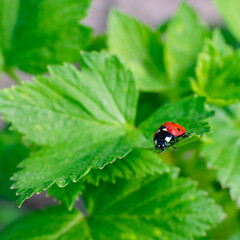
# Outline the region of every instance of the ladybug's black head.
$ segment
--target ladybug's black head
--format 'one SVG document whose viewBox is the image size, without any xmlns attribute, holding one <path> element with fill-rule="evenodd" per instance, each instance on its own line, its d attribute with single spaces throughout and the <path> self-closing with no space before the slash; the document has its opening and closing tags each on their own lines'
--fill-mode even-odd
<svg viewBox="0 0 240 240">
<path fill-rule="evenodd" d="M 167 146 L 167 142 L 163 139 L 159 139 L 155 138 L 154 140 L 155 148 L 160 150 L 164 150 Z"/>
<path fill-rule="evenodd" d="M 159 141 L 155 147 L 158 149 L 163 150 L 167 147 L 167 142 L 165 141 Z"/>
</svg>

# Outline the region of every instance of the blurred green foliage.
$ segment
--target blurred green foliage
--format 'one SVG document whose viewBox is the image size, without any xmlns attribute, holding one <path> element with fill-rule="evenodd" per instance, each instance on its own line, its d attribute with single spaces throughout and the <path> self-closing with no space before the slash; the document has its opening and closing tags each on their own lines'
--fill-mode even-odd
<svg viewBox="0 0 240 240">
<path fill-rule="evenodd" d="M 89 27 L 79 24 L 80 20 L 86 17 L 88 8 L 90 4 L 91 0 L 58 0 L 57 2 L 46 0 L 37 1 L 33 0 L 0 0 L 0 17 L 1 21 L 0 32 L 0 49 L 2 53 L 3 63 L 3 69 L 11 75 L 14 67 L 17 67 L 24 71 L 32 73 L 42 73 L 47 71 L 46 66 L 50 64 L 59 64 L 64 61 L 75 62 L 79 60 L 79 50 L 87 48 L 90 42 L 92 30 Z"/>
<path fill-rule="evenodd" d="M 239 50 L 234 51 L 232 47 L 226 44 L 224 38 L 219 30 L 214 30 L 213 35 L 211 39 L 206 39 L 204 47 L 198 58 L 198 62 L 196 68 L 196 81 L 192 80 L 192 87 L 195 92 L 200 95 L 206 96 L 208 98 L 208 102 L 217 105 L 222 106 L 226 106 L 232 103 L 239 101 L 240 97 L 240 88 L 239 84 L 240 76 L 240 54 Z"/>
<path fill-rule="evenodd" d="M 93 37 L 92 30 L 79 23 L 86 15 L 91 0 L 61 0 L 57 2 L 49 0 L 34 1 L 20 0 L 14 1 L 0 0 L 0 70 L 10 75 L 17 83 L 21 82 L 14 70 L 20 69 L 28 73 L 45 73 L 49 64 L 61 65 L 48 67 L 48 75 L 36 76 L 33 83 L 23 82 L 18 86 L 0 91 L 0 111 L 5 121 L 10 123 L 13 131 L 3 130 L 0 135 L 0 197 L 5 200 L 0 202 L 0 228 L 8 224 L 0 234 L 0 239 L 142 239 L 169 239 L 173 240 L 210 239 L 233 240 L 240 239 L 240 187 L 240 164 L 239 160 L 240 118 L 240 67 L 239 42 L 240 2 L 236 0 L 214 0 L 215 4 L 226 23 L 227 27 L 216 28 L 203 25 L 196 12 L 184 1 L 174 15 L 163 24 L 154 29 L 137 19 L 115 9 L 110 10 L 106 33 Z M 175 121 L 183 126 L 190 135 L 176 144 L 177 152 L 170 149 L 161 155 L 153 150 L 152 138 L 154 133 L 161 124 L 168 121 Z M 27 211 L 17 209 L 11 201 L 15 199 L 9 179 L 12 175 L 20 204 L 34 193 L 45 191 L 62 203 L 62 206 L 54 206 L 21 218 Z M 79 210 L 74 206 L 81 193 L 85 205 Z M 62 62 L 77 63 L 77 67 L 67 63 Z M 201 190 L 196 190 L 196 182 Z M 17 164 L 21 169 L 16 171 Z"/>
</svg>

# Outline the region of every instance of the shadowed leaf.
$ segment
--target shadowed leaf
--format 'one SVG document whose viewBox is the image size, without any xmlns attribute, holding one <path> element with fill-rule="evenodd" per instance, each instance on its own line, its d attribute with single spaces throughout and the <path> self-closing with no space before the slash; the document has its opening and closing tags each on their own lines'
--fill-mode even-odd
<svg viewBox="0 0 240 240">
<path fill-rule="evenodd" d="M 130 181 L 123 180 L 119 181 L 115 184 L 102 184 L 100 187 L 88 186 L 83 196 L 88 213 L 88 217 L 84 218 L 83 215 L 75 210 L 68 212 L 60 207 L 53 207 L 31 215 L 7 227 L 0 235 L 2 240 L 11 239 L 26 239 L 26 235 L 32 238 L 65 239 L 114 239 L 135 239 L 162 239 L 189 240 L 196 236 L 203 236 L 207 230 L 220 221 L 223 217 L 222 210 L 210 198 L 206 197 L 206 193 L 195 189 L 195 183 L 186 179 L 173 179 L 167 175 L 163 175 L 142 179 L 133 179 Z"/>
</svg>

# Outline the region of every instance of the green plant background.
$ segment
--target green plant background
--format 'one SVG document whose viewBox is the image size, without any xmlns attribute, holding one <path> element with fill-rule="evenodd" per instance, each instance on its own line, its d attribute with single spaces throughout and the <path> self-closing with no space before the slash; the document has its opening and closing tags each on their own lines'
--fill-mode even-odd
<svg viewBox="0 0 240 240">
<path fill-rule="evenodd" d="M 182 2 L 174 15 L 162 25 L 152 28 L 138 19 L 116 9 L 111 9 L 108 15 L 107 28 L 104 34 L 97 36 L 92 29 L 81 22 L 87 15 L 91 0 L 50 1 L 19 0 L 15 1 L 0 0 L 0 73 L 10 76 L 17 85 L 0 91 L 0 112 L 7 125 L 0 134 L 0 239 L 145 239 L 181 240 L 196 239 L 212 239 L 235 240 L 240 239 L 240 137 L 240 59 L 239 44 L 240 2 L 236 0 L 214 0 L 214 5 L 224 21 L 225 25 L 210 27 L 203 23 L 193 8 L 186 2 Z M 190 135 L 176 144 L 177 152 L 172 149 L 161 154 L 153 150 L 153 134 L 161 124 L 168 121 L 175 121 L 183 126 Z M 52 206 L 36 211 L 24 200 L 43 192 L 56 200 L 51 202 Z M 32 82 L 25 81 L 18 76 L 19 70 L 34 75 Z"/>
</svg>

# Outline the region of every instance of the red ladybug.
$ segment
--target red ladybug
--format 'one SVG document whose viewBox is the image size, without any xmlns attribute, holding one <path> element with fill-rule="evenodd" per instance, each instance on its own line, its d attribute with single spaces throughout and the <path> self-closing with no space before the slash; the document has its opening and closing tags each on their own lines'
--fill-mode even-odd
<svg viewBox="0 0 240 240">
<path fill-rule="evenodd" d="M 172 146 L 179 140 L 179 137 L 185 137 L 187 134 L 186 130 L 180 125 L 176 123 L 172 122 L 167 122 L 165 123 L 159 127 L 159 129 L 155 132 L 153 140 L 155 145 L 155 149 L 157 149 L 161 151 L 162 152 L 164 152 L 167 147 L 171 147 L 175 149 L 176 151 L 176 148 Z"/>
</svg>

